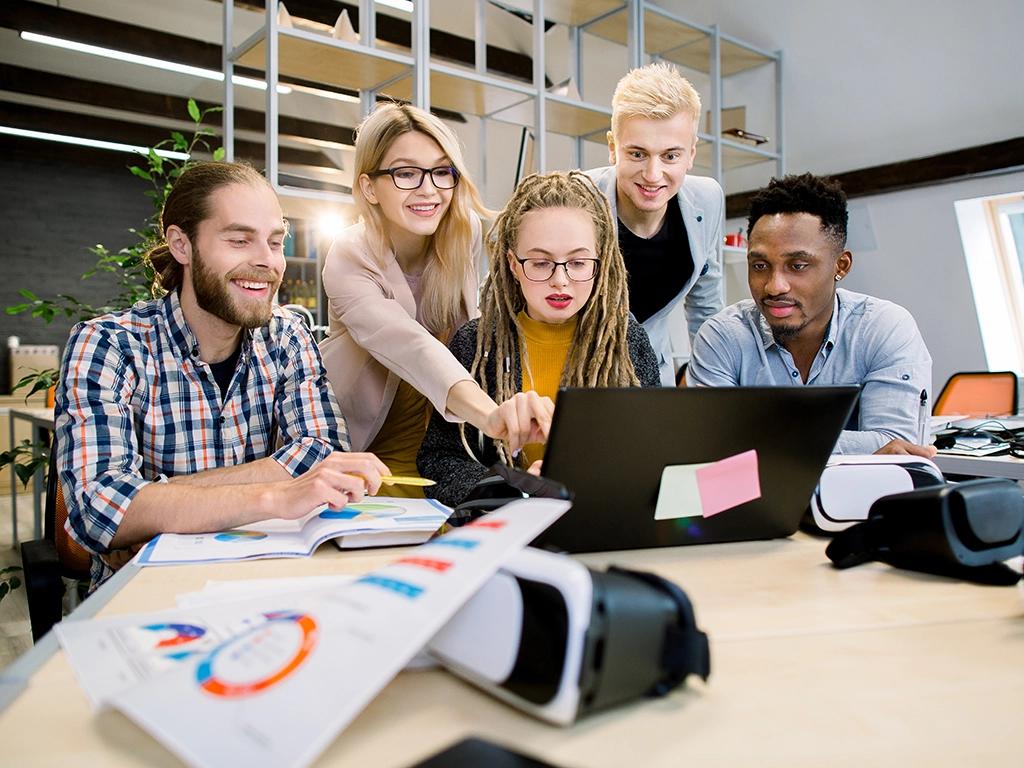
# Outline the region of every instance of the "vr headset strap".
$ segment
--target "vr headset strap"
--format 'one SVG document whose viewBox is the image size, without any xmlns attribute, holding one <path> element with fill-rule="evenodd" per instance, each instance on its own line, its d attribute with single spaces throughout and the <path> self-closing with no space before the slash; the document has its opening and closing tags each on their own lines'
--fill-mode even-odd
<svg viewBox="0 0 1024 768">
<path fill-rule="evenodd" d="M 884 543 L 889 540 L 886 530 L 886 517 L 874 517 L 837 534 L 826 548 L 826 554 L 837 569 L 844 569 L 875 560 L 897 567 L 970 581 L 975 583 L 998 586 L 1008 586 L 1016 584 L 1022 576 L 1002 562 L 976 566 L 968 566 L 952 560 L 915 556 L 909 553 L 892 554 Z"/>
<path fill-rule="evenodd" d="M 628 570 L 613 566 L 608 570 L 625 574 L 644 582 L 668 595 L 676 605 L 678 624 L 667 626 L 660 665 L 669 674 L 659 690 L 653 691 L 653 695 L 662 695 L 682 684 L 689 674 L 696 674 L 706 681 L 710 674 L 710 658 L 708 638 L 705 632 L 698 629 L 692 605 L 684 591 L 677 585 L 652 573 Z"/>
</svg>

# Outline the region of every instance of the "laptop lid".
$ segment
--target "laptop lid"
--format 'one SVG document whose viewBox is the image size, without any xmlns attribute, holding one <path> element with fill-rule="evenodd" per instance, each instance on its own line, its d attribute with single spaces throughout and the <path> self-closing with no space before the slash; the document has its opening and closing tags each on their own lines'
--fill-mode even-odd
<svg viewBox="0 0 1024 768">
<path fill-rule="evenodd" d="M 574 506 L 533 543 L 569 552 L 586 552 L 777 538 L 790 535 L 796 530 L 829 457 L 859 396 L 859 387 L 793 387 L 673 388 L 571 388 L 560 391 L 543 463 L 543 476 L 564 484 L 574 495 Z M 705 465 L 738 456 L 722 472 L 697 475 L 696 484 L 718 489 L 718 507 L 738 497 L 752 499 L 720 510 L 678 492 L 678 482 L 667 493 L 658 516 L 673 515 L 670 519 L 655 519 L 665 467 L 682 467 L 684 487 L 699 465 Z M 751 479 L 760 493 L 755 499 L 749 491 Z"/>
</svg>

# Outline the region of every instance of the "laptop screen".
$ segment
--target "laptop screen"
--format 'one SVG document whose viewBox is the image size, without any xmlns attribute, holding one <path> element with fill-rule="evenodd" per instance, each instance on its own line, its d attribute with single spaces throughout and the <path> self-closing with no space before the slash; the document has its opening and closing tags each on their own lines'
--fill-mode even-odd
<svg viewBox="0 0 1024 768">
<path fill-rule="evenodd" d="M 543 476 L 564 484 L 574 495 L 574 506 L 534 544 L 570 552 L 584 552 L 775 538 L 795 532 L 819 478 L 857 400 L 859 387 L 792 387 L 563 389 L 559 394 L 543 467 Z"/>
</svg>

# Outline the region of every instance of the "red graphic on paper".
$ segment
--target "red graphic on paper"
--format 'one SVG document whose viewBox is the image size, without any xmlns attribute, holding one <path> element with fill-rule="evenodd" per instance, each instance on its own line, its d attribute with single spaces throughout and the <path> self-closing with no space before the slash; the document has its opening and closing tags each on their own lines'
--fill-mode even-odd
<svg viewBox="0 0 1024 768">
<path fill-rule="evenodd" d="M 407 557 L 396 561 L 396 564 L 403 564 L 421 567 L 443 573 L 452 567 L 453 563 L 449 561 L 420 557 Z"/>
</svg>

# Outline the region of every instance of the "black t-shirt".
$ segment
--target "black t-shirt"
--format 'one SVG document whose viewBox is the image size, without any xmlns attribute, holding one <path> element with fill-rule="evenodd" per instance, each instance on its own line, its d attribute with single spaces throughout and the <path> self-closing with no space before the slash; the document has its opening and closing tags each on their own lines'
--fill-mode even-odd
<svg viewBox="0 0 1024 768">
<path fill-rule="evenodd" d="M 224 360 L 218 363 L 209 364 L 215 380 L 219 387 L 223 399 L 226 395 L 227 390 L 235 371 L 240 354 L 240 345 L 234 352 L 234 353 Z"/>
<path fill-rule="evenodd" d="M 629 230 L 622 222 L 618 220 L 618 238 L 628 274 L 630 310 L 637 320 L 642 323 L 662 309 L 680 292 L 693 273 L 694 265 L 686 230 L 677 199 L 673 197 L 669 203 L 663 225 L 659 232 L 649 239 L 639 237 Z"/>
</svg>

